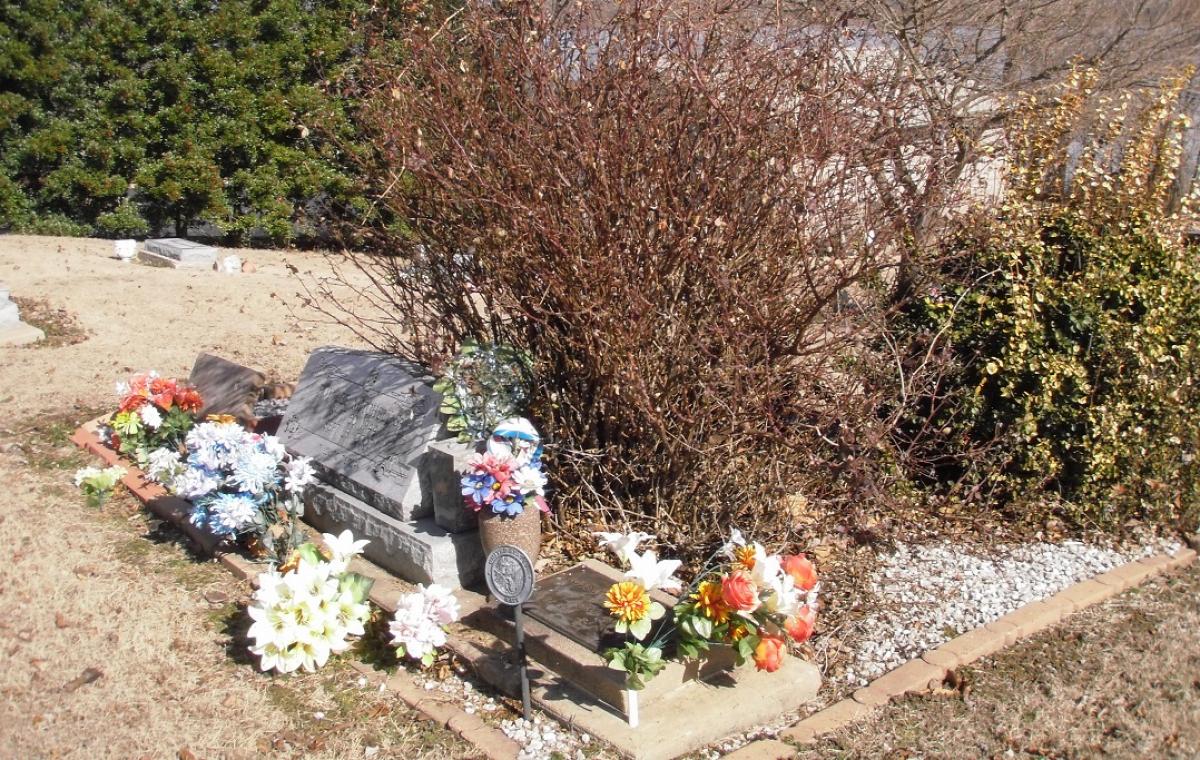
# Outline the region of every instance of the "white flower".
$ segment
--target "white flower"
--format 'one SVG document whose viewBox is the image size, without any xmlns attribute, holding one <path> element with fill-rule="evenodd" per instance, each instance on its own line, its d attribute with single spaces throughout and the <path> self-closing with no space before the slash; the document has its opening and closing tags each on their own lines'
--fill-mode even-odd
<svg viewBox="0 0 1200 760">
<path fill-rule="evenodd" d="M 426 610 L 426 600 L 424 594 L 419 592 L 404 595 L 398 600 L 396 612 L 388 627 L 395 645 L 404 647 L 407 656 L 419 660 L 433 654 L 437 647 L 443 646 L 447 640 L 446 632 L 434 621 L 430 618 Z"/>
<path fill-rule="evenodd" d="M 683 587 L 680 580 L 674 577 L 674 572 L 683 564 L 678 560 L 658 560 L 656 553 L 650 549 L 642 554 L 631 553 L 629 560 L 630 568 L 625 574 L 626 578 L 640 582 L 647 591 L 657 588 L 670 592 L 677 592 Z"/>
<path fill-rule="evenodd" d="M 163 418 L 161 413 L 156 406 L 150 403 L 146 403 L 139 408 L 139 415 L 146 426 L 153 430 L 157 430 L 163 423 Z"/>
<path fill-rule="evenodd" d="M 532 466 L 525 466 L 516 470 L 512 475 L 512 479 L 520 492 L 526 495 L 533 494 L 544 496 L 547 478 L 541 470 Z"/>
<path fill-rule="evenodd" d="M 183 470 L 183 465 L 179 453 L 167 448 L 159 448 L 149 453 L 147 460 L 147 474 L 152 481 L 166 484 Z"/>
<path fill-rule="evenodd" d="M 270 454 L 275 458 L 277 463 L 283 462 L 287 455 L 286 449 L 276 436 L 270 435 L 261 435 L 261 442 L 266 452 Z"/>
<path fill-rule="evenodd" d="M 190 467 L 172 478 L 168 486 L 173 493 L 185 499 L 195 500 L 215 491 L 221 487 L 223 482 L 218 475 L 206 469 L 195 467 Z"/>
<path fill-rule="evenodd" d="M 789 617 L 797 612 L 801 606 L 801 590 L 796 586 L 792 577 L 787 574 L 781 574 L 766 585 L 770 591 L 763 603 L 768 612 L 775 613 L 785 617 Z"/>
<path fill-rule="evenodd" d="M 609 550 L 626 564 L 631 564 L 631 559 L 635 554 L 638 546 L 642 541 L 655 539 L 653 535 L 634 531 L 629 533 L 605 532 L 597 532 L 593 534 L 598 538 L 600 547 Z"/>
<path fill-rule="evenodd" d="M 307 457 L 296 457 L 285 464 L 285 477 L 284 486 L 290 493 L 299 494 L 304 488 L 315 480 L 315 471 L 311 464 L 313 458 Z"/>
<path fill-rule="evenodd" d="M 93 466 L 89 466 L 77 470 L 74 477 L 74 482 L 77 487 L 81 487 L 83 483 L 101 474 L 103 470 Z"/>
<path fill-rule="evenodd" d="M 369 540 L 356 540 L 350 530 L 346 529 L 336 536 L 326 533 L 321 535 L 325 544 L 332 556 L 331 564 L 335 573 L 339 573 L 344 571 L 353 557 L 362 553 L 364 547 L 368 544 Z"/>
<path fill-rule="evenodd" d="M 418 584 L 418 590 L 424 598 L 424 608 L 427 615 L 439 625 L 446 625 L 459 619 L 460 613 L 459 603 L 448 588 L 435 584 L 425 587 Z"/>
<path fill-rule="evenodd" d="M 769 587 L 774 585 L 783 573 L 782 568 L 782 559 L 777 555 L 768 555 L 760 544 L 756 543 L 752 545 L 755 551 L 753 566 L 750 570 L 750 575 L 755 584 L 761 587 Z"/>
</svg>

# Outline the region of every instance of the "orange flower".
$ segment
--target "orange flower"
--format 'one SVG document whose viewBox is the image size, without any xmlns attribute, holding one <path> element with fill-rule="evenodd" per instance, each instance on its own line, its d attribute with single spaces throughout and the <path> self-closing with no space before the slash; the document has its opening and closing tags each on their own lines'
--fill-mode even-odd
<svg viewBox="0 0 1200 760">
<path fill-rule="evenodd" d="M 200 395 L 197 390 L 191 387 L 184 387 L 178 391 L 175 397 L 175 401 L 181 410 L 189 412 L 198 412 L 202 406 L 202 400 Z"/>
<path fill-rule="evenodd" d="M 758 608 L 759 602 L 757 588 L 749 576 L 745 572 L 736 571 L 726 576 L 721 582 L 722 600 L 733 610 L 750 612 Z"/>
<path fill-rule="evenodd" d="M 811 637 L 815 626 L 816 610 L 805 604 L 795 615 L 786 619 L 784 626 L 789 636 L 797 643 L 802 643 Z"/>
<path fill-rule="evenodd" d="M 806 591 L 810 590 L 817 584 L 817 576 L 814 565 L 802 554 L 788 556 L 784 558 L 783 567 L 784 571 L 793 578 L 796 586 Z"/>
<path fill-rule="evenodd" d="M 617 620 L 627 623 L 635 623 L 650 614 L 651 599 L 641 583 L 634 581 L 623 581 L 612 585 L 606 595 L 605 606 Z"/>
<path fill-rule="evenodd" d="M 753 653 L 753 658 L 757 670 L 769 672 L 775 672 L 782 664 L 786 650 L 784 641 L 781 637 L 770 635 L 764 635 L 760 640 Z"/>
<path fill-rule="evenodd" d="M 727 621 L 732 613 L 729 607 L 722 598 L 722 587 L 720 583 L 713 581 L 704 581 L 698 586 L 697 591 L 692 597 L 697 602 L 696 606 L 704 616 L 718 625 Z"/>
<path fill-rule="evenodd" d="M 751 545 L 734 546 L 733 552 L 734 556 L 733 560 L 736 567 L 749 571 L 754 569 L 755 564 L 755 547 Z"/>
<path fill-rule="evenodd" d="M 735 643 L 737 642 L 752 632 L 751 629 L 739 621 L 732 624 L 729 630 L 729 638 L 731 643 Z"/>
</svg>

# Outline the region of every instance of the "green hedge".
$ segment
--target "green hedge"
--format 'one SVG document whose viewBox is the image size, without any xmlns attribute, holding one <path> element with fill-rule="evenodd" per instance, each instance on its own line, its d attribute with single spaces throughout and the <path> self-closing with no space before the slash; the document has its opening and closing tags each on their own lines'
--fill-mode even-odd
<svg viewBox="0 0 1200 760">
<path fill-rule="evenodd" d="M 142 235 L 172 223 L 180 234 L 194 221 L 214 223 L 230 243 L 244 240 L 255 230 L 277 244 L 314 236 L 325 208 L 362 206 L 338 145 L 352 144 L 353 135 L 342 103 L 326 94 L 324 85 L 344 72 L 362 50 L 359 20 L 372 10 L 367 1 L 239 0 L 23 0 L 0 4 L 0 229 L 114 236 Z"/>
</svg>

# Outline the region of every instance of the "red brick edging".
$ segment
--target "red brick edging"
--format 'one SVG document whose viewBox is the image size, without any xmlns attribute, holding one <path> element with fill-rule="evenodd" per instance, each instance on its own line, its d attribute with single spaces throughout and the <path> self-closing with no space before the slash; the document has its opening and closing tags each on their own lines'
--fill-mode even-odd
<svg viewBox="0 0 1200 760">
<path fill-rule="evenodd" d="M 70 439 L 72 443 L 103 460 L 106 466 L 121 465 L 128 471 L 121 481 L 148 509 L 162 519 L 170 522 L 183 532 L 203 554 L 212 556 L 240 580 L 254 586 L 261 568 L 238 554 L 220 550 L 220 540 L 192 525 L 188 519 L 191 509 L 187 501 L 171 495 L 160 485 L 148 480 L 143 472 L 97 439 L 92 422 L 77 429 Z M 467 713 L 451 699 L 427 693 L 401 674 L 386 675 L 359 661 L 350 661 L 351 666 L 367 677 L 383 683 L 412 709 L 420 713 L 440 727 L 448 729 L 483 753 L 490 760 L 511 760 L 519 754 L 521 747 L 501 731 L 486 724 L 479 716 Z"/>
<path fill-rule="evenodd" d="M 1066 616 L 1103 601 L 1162 573 L 1186 567 L 1197 559 L 1197 551 L 1184 547 L 1174 555 L 1157 555 L 1136 560 L 1090 579 L 1075 584 L 1048 598 L 1030 603 L 992 622 L 961 635 L 879 677 L 847 698 L 802 720 L 780 733 L 778 738 L 753 742 L 726 756 L 731 760 L 770 760 L 794 756 L 796 745 L 813 744 L 820 737 L 866 716 L 892 699 L 908 693 L 926 691 L 940 686 L 948 674 L 959 667 L 995 653 L 1007 646 L 1056 624 Z"/>
</svg>

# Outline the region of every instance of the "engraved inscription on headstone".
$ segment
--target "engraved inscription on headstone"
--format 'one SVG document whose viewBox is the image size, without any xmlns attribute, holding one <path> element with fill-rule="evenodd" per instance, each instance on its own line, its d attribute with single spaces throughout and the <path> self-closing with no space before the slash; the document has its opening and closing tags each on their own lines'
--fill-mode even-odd
<svg viewBox="0 0 1200 760">
<path fill-rule="evenodd" d="M 293 453 L 312 457 L 324 480 L 392 517 L 406 520 L 432 513 L 432 500 L 422 497 L 417 470 L 428 445 L 437 440 L 443 427 L 439 413 L 440 396 L 430 388 L 432 381 L 420 367 L 388 354 L 324 346 L 311 354 L 290 401 L 280 434 L 281 440 Z"/>
<path fill-rule="evenodd" d="M 513 606 L 520 605 L 529 599 L 532 594 L 534 585 L 534 571 L 529 558 L 519 547 L 508 545 L 497 546 L 488 556 L 484 568 L 485 579 L 493 597 L 502 604 Z"/>
</svg>

